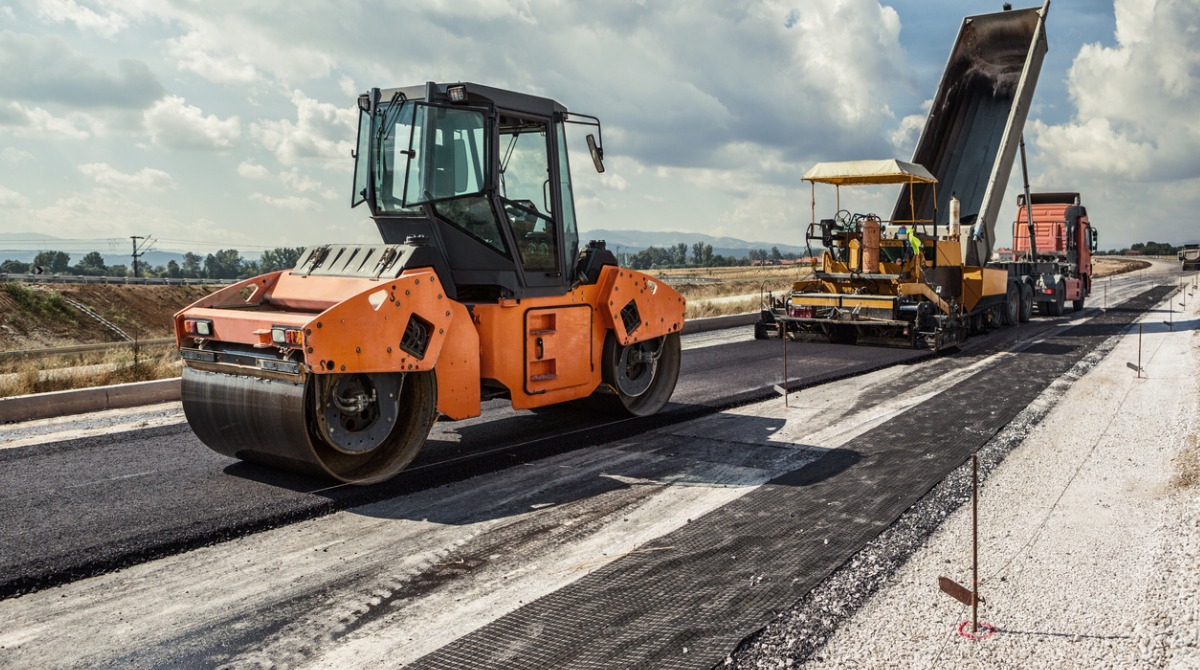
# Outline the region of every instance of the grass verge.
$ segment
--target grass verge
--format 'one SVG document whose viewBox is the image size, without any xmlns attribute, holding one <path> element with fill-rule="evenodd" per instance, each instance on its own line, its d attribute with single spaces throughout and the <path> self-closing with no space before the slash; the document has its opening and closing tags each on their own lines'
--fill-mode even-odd
<svg viewBox="0 0 1200 670">
<path fill-rule="evenodd" d="M 79 356 L 67 357 L 66 362 L 42 359 L 7 364 L 4 372 L 0 374 L 0 398 L 133 382 L 172 378 L 180 375 L 179 355 L 173 346 L 141 347 L 136 350 L 132 346 L 89 357 L 82 363 Z"/>
</svg>

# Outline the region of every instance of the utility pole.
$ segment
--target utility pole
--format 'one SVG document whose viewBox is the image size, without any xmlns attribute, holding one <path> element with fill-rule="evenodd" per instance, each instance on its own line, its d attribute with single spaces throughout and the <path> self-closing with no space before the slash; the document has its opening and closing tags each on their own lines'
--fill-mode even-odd
<svg viewBox="0 0 1200 670">
<path fill-rule="evenodd" d="M 147 245 L 151 244 L 151 238 L 140 236 L 130 236 L 132 244 L 132 269 L 134 278 L 139 278 L 139 266 L 138 259 L 144 254 L 147 249 Z M 147 240 L 139 246 L 138 240 Z"/>
</svg>

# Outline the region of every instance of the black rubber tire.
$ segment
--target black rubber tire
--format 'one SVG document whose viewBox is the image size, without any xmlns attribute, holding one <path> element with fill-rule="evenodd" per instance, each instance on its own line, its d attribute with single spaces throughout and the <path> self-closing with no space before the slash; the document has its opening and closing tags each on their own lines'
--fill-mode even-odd
<svg viewBox="0 0 1200 670">
<path fill-rule="evenodd" d="M 1060 278 L 1056 283 L 1054 289 L 1054 298 L 1052 301 L 1045 303 L 1048 315 L 1054 317 L 1063 316 L 1065 309 L 1065 298 L 1066 290 L 1064 280 Z"/>
<path fill-rule="evenodd" d="M 1010 281 L 1007 287 L 1005 303 L 1001 306 L 1000 315 L 1002 325 L 1016 325 L 1019 318 L 1020 310 L 1020 299 L 1021 293 L 1017 282 Z"/>
<path fill-rule="evenodd" d="M 1019 320 L 1022 323 L 1029 322 L 1032 317 L 1033 309 L 1033 293 L 1032 288 L 1028 283 L 1021 282 L 1019 286 L 1020 301 Z"/>
<path fill-rule="evenodd" d="M 677 383 L 681 362 L 681 347 L 679 333 L 671 333 L 661 338 L 662 352 L 651 373 L 652 379 L 645 391 L 635 396 L 622 393 L 614 377 L 622 373 L 618 368 L 622 351 L 627 348 L 618 344 L 611 330 L 605 340 L 602 363 L 603 379 L 611 393 L 598 392 L 589 397 L 590 404 L 599 409 L 615 413 L 621 413 L 634 416 L 648 416 L 657 413 L 669 400 Z M 642 347 L 647 343 L 634 343 L 628 347 Z"/>
<path fill-rule="evenodd" d="M 421 450 L 438 415 L 436 374 L 432 371 L 404 373 L 405 377 L 399 398 L 400 409 L 395 425 L 384 442 L 370 452 L 360 455 L 346 455 L 325 444 L 316 430 L 312 430 L 315 451 L 328 472 L 340 481 L 358 485 L 379 483 L 392 478 L 404 469 Z"/>
<path fill-rule="evenodd" d="M 769 325 L 758 321 L 754 326 L 754 340 L 762 340 L 769 339 L 769 335 L 767 329 Z"/>
<path fill-rule="evenodd" d="M 1073 311 L 1078 312 L 1083 310 L 1085 306 L 1085 297 L 1080 298 L 1072 301 L 1072 305 Z"/>
</svg>

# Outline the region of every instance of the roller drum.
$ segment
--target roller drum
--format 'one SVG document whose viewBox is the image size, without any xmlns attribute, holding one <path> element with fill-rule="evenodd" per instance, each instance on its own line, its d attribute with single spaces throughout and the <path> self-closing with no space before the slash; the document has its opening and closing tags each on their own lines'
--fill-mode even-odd
<svg viewBox="0 0 1200 670">
<path fill-rule="evenodd" d="M 314 397 L 316 385 L 311 375 L 306 382 L 207 371 L 184 367 L 181 389 L 185 416 L 196 435 L 212 450 L 230 457 L 305 474 L 333 478 L 346 483 L 369 484 L 389 479 L 403 469 L 421 449 L 436 416 L 436 381 L 432 372 L 406 374 L 399 397 L 380 401 L 397 403 L 395 424 L 382 444 L 366 452 L 351 455 L 330 446 L 314 430 L 314 416 L 318 403 Z"/>
</svg>

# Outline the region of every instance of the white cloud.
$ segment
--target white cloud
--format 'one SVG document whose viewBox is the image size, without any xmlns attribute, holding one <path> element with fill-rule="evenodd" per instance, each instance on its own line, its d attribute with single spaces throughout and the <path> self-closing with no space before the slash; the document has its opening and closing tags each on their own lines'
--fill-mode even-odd
<svg viewBox="0 0 1200 670">
<path fill-rule="evenodd" d="M 327 199 L 332 199 L 336 197 L 336 192 L 323 182 L 302 174 L 299 169 L 294 168 L 280 173 L 280 182 L 291 191 L 298 193 L 311 193 Z"/>
<path fill-rule="evenodd" d="M 214 12 L 205 4 L 192 5 L 174 5 L 166 12 L 186 30 L 185 34 L 167 41 L 167 48 L 180 70 L 192 72 L 210 81 L 218 83 L 252 83 L 269 77 L 285 81 L 299 81 L 324 77 L 331 71 L 335 58 L 318 46 L 328 41 L 324 33 L 339 26 L 330 26 L 327 19 L 314 17 L 311 12 L 297 11 L 294 4 L 277 5 L 278 12 L 266 20 L 256 12 L 259 7 L 243 12 Z"/>
<path fill-rule="evenodd" d="M 0 131 L 8 128 L 13 135 L 20 137 L 80 139 L 89 138 L 103 129 L 102 124 L 92 116 L 78 112 L 73 112 L 64 117 L 56 116 L 44 108 L 27 106 L 18 102 L 0 103 Z"/>
<path fill-rule="evenodd" d="M 175 187 L 175 182 L 167 172 L 152 168 L 144 168 L 133 174 L 124 173 L 104 163 L 90 163 L 79 166 L 80 171 L 100 185 L 122 189 L 134 189 L 150 191 L 162 191 Z"/>
<path fill-rule="evenodd" d="M 120 190 L 108 188 L 95 188 L 90 190 L 76 192 L 62 198 L 47 206 L 28 211 L 24 223 L 31 230 L 53 230 L 54 234 L 63 237 L 94 238 L 109 238 L 115 235 L 143 234 L 149 222 L 153 222 L 154 235 L 190 239 L 185 235 L 191 230 L 169 210 L 148 205 Z M 86 212 L 88 216 L 80 216 L 79 212 Z"/>
<path fill-rule="evenodd" d="M 210 41 L 220 41 L 208 30 L 191 32 L 169 41 L 167 50 L 176 60 L 176 64 L 179 69 L 193 72 L 210 81 L 218 83 L 251 83 L 260 77 L 257 70 L 249 60 L 246 54 L 238 51 L 212 47 Z"/>
<path fill-rule="evenodd" d="M 275 208 L 280 208 L 295 211 L 318 211 L 322 207 L 317 203 L 310 199 L 298 196 L 276 197 L 255 192 L 249 197 L 253 200 L 261 202 Z"/>
<path fill-rule="evenodd" d="M 310 98 L 297 89 L 292 96 L 292 101 L 297 110 L 296 123 L 283 119 L 274 122 L 266 120 L 251 124 L 251 130 L 265 148 L 273 152 L 281 163 L 290 165 L 305 159 L 339 160 L 349 165 L 357 118 L 356 109 L 350 106 L 342 107 Z"/>
<path fill-rule="evenodd" d="M 1038 145 L 1051 167 L 1097 175 L 1122 174 L 1138 181 L 1169 181 L 1200 176 L 1200 124 L 1196 123 L 1200 96 L 1200 4 L 1190 0 L 1116 0 L 1117 46 L 1084 45 L 1077 55 L 1068 75 L 1068 88 L 1077 111 L 1074 119 L 1063 125 L 1034 125 Z"/>
<path fill-rule="evenodd" d="M 1086 44 L 1079 50 L 1068 73 L 1067 86 L 1076 110 L 1074 117 L 1063 124 L 1048 124 L 1033 120 L 1027 129 L 1037 150 L 1030 163 L 1042 169 L 1033 180 L 1035 188 L 1080 191 L 1091 216 L 1101 230 L 1103 247 L 1125 246 L 1157 234 L 1161 241 L 1194 241 L 1200 237 L 1192 226 L 1179 223 L 1192 220 L 1200 202 L 1200 123 L 1196 122 L 1200 101 L 1200 7 L 1192 0 L 1116 0 L 1116 45 Z M 1176 237 L 1161 240 L 1167 230 Z M 1110 216 L 1115 212 L 1130 212 L 1123 216 Z"/>
<path fill-rule="evenodd" d="M 71 44 L 59 37 L 0 32 L 0 97 L 12 100 L 59 103 L 73 108 L 100 108 L 143 109 L 163 95 L 163 86 L 144 61 L 118 58 L 115 73 L 100 63 L 104 60 L 74 50 Z"/>
<path fill-rule="evenodd" d="M 907 115 L 900 120 L 895 130 L 892 131 L 889 137 L 892 146 L 895 150 L 895 155 L 906 158 L 913 155 L 933 102 L 933 98 L 928 98 L 921 105 L 922 113 Z"/>
<path fill-rule="evenodd" d="M 0 208 L 22 208 L 28 206 L 29 199 L 17 192 L 0 185 Z"/>
<path fill-rule="evenodd" d="M 42 18 L 59 23 L 74 23 L 80 30 L 91 31 L 110 39 L 129 25 L 125 17 L 114 11 L 101 13 L 84 4 L 71 0 L 35 0 L 36 13 Z"/>
<path fill-rule="evenodd" d="M 240 163 L 237 168 L 237 171 L 240 176 L 253 179 L 262 179 L 267 178 L 270 174 L 266 167 L 256 163 L 247 160 Z"/>
<path fill-rule="evenodd" d="M 235 116 L 223 120 L 212 114 L 207 115 L 198 107 L 187 105 L 185 100 L 178 96 L 169 96 L 157 102 L 145 112 L 144 120 L 153 144 L 159 147 L 172 149 L 225 150 L 236 146 L 241 134 L 239 118 Z"/>
<path fill-rule="evenodd" d="M 31 152 L 11 147 L 6 147 L 0 151 L 0 162 L 8 164 L 14 165 L 26 162 L 31 162 L 35 160 L 35 156 Z"/>
<path fill-rule="evenodd" d="M 629 187 L 629 183 L 625 178 L 618 174 L 607 171 L 599 176 L 601 182 L 607 188 L 618 191 L 626 191 Z"/>
</svg>

